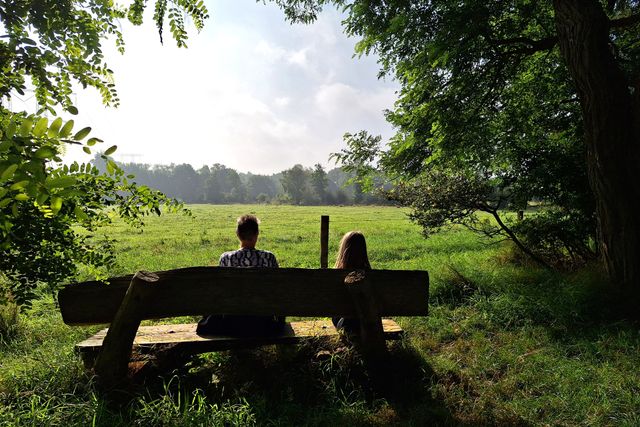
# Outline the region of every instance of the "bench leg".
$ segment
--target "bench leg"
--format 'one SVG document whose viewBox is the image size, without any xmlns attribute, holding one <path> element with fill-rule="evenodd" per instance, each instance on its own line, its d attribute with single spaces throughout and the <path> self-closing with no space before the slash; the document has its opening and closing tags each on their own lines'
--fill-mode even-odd
<svg viewBox="0 0 640 427">
<path fill-rule="evenodd" d="M 146 300 L 153 290 L 153 284 L 160 279 L 156 274 L 147 272 L 137 272 L 133 278 L 122 302 L 104 338 L 102 347 L 95 364 L 95 370 L 100 386 L 107 390 L 117 387 L 126 377 L 134 339 L 141 321 L 141 312 Z"/>
<path fill-rule="evenodd" d="M 366 277 L 366 272 L 361 270 L 349 273 L 345 279 L 345 283 L 350 293 L 358 315 L 360 323 L 360 347 L 366 362 L 374 367 L 383 363 L 387 355 L 387 351 L 382 322 L 381 319 L 371 284 Z"/>
</svg>

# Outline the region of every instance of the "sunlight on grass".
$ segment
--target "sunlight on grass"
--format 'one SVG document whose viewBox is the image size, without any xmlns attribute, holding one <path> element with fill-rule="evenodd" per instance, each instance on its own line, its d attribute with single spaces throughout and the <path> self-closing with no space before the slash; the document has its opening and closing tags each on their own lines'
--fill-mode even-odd
<svg viewBox="0 0 640 427">
<path fill-rule="evenodd" d="M 212 353 L 199 356 L 181 370 L 153 378 L 116 408 L 99 396 L 72 347 L 100 327 L 66 327 L 52 299 L 43 296 L 20 320 L 0 344 L 0 425 L 383 425 L 466 424 L 637 425 L 640 421 L 640 375 L 636 369 L 640 361 L 640 337 L 635 326 L 616 319 L 614 302 L 610 300 L 600 272 L 593 268 L 574 273 L 559 273 L 508 263 L 509 245 L 489 242 L 459 227 L 424 239 L 402 209 L 381 207 L 204 206 L 191 206 L 194 216 L 167 215 L 149 219 L 143 233 L 119 223 L 100 232 L 118 240 L 118 265 L 109 275 L 129 274 L 139 269 L 158 270 L 199 265 L 215 265 L 220 253 L 236 248 L 235 218 L 242 213 L 255 213 L 262 221 L 259 247 L 275 252 L 282 267 L 319 267 L 319 218 L 325 214 L 331 216 L 329 264 L 333 263 L 341 235 L 350 230 L 360 230 L 366 235 L 373 268 L 429 270 L 431 281 L 430 316 L 397 319 L 407 333 L 407 339 L 391 346 L 390 370 L 396 380 L 385 393 L 373 392 L 359 355 L 337 343 L 324 345 L 312 343 L 295 347 L 267 347 L 253 351 Z"/>
</svg>

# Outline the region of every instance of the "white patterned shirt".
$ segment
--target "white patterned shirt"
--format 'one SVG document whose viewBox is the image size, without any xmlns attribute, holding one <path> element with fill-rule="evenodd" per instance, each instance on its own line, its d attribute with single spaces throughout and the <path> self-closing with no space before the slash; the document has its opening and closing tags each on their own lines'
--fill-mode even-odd
<svg viewBox="0 0 640 427">
<path fill-rule="evenodd" d="M 220 257 L 219 266 L 224 267 L 240 267 L 249 268 L 253 267 L 264 268 L 278 268 L 278 263 L 274 254 L 268 251 L 249 248 L 240 248 L 240 249 L 223 253 Z"/>
</svg>

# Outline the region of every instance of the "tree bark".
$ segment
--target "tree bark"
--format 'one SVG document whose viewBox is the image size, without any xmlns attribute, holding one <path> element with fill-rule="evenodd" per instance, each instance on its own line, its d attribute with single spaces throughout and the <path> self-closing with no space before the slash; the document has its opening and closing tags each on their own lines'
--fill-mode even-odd
<svg viewBox="0 0 640 427">
<path fill-rule="evenodd" d="M 612 282 L 617 285 L 630 302 L 637 304 L 640 300 L 640 222 L 638 218 L 640 199 L 640 95 L 640 85 L 625 75 L 615 58 L 610 39 L 610 22 L 598 0 L 554 0 L 555 18 L 560 49 L 576 87 L 584 120 L 587 163 L 590 184 L 595 196 L 598 221 L 599 248 Z"/>
</svg>

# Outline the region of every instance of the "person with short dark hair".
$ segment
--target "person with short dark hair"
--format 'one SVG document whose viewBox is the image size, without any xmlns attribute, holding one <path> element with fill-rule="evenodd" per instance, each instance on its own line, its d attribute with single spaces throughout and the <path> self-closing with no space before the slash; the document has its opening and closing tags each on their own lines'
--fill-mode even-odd
<svg viewBox="0 0 640 427">
<path fill-rule="evenodd" d="M 242 215 L 237 220 L 236 234 L 241 245 L 238 250 L 226 252 L 221 255 L 219 261 L 219 267 L 250 268 L 279 268 L 278 263 L 274 254 L 268 251 L 256 249 L 259 233 L 259 219 L 254 215 Z M 280 332 L 285 324 L 285 318 L 277 316 L 222 315 L 207 315 L 198 324 L 197 333 L 203 335 L 225 334 L 249 336 L 271 334 Z"/>
<path fill-rule="evenodd" d="M 268 251 L 255 249 L 259 234 L 259 221 L 257 217 L 253 215 L 243 215 L 237 219 L 236 234 L 240 242 L 240 248 L 237 250 L 223 253 L 220 258 L 219 263 L 220 267 L 248 267 L 277 268 L 278 264 L 275 255 Z"/>
</svg>

